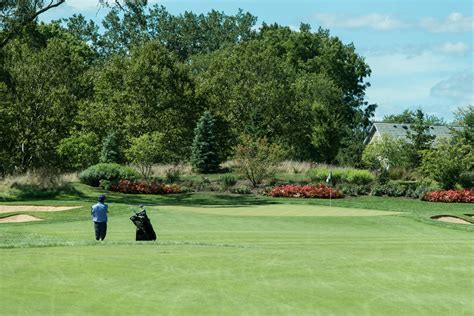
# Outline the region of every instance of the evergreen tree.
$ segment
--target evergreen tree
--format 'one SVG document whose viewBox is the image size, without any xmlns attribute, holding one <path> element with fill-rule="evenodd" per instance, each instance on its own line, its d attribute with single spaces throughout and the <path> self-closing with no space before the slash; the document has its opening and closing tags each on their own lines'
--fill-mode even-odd
<svg viewBox="0 0 474 316">
<path fill-rule="evenodd" d="M 114 132 L 110 132 L 104 139 L 102 144 L 102 148 L 100 156 L 100 159 L 99 159 L 101 163 L 120 163 L 121 159 L 120 150 L 116 134 Z"/>
<path fill-rule="evenodd" d="M 418 167 L 421 161 L 421 152 L 425 150 L 429 150 L 436 136 L 429 134 L 430 126 L 427 124 L 424 113 L 419 108 L 416 112 L 414 122 L 410 125 L 410 129 L 407 133 L 407 137 L 410 141 L 411 153 L 410 152 L 411 159 L 411 163 L 413 167 Z"/>
<path fill-rule="evenodd" d="M 206 111 L 199 120 L 196 128 L 195 129 L 195 136 L 192 147 L 192 153 L 191 162 L 194 169 L 201 173 L 212 173 L 218 171 L 220 162 L 218 152 L 218 147 L 215 128 L 215 120 L 209 111 Z"/>
</svg>

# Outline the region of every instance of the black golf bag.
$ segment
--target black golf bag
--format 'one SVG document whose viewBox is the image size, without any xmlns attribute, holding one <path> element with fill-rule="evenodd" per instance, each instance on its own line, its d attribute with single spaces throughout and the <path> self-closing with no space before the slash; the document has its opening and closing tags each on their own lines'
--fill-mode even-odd
<svg viewBox="0 0 474 316">
<path fill-rule="evenodd" d="M 136 241 L 152 241 L 156 240 L 156 234 L 146 213 L 146 209 L 142 209 L 141 211 L 137 213 L 136 211 L 132 217 L 131 215 L 130 219 L 134 224 L 136 227 Z"/>
</svg>

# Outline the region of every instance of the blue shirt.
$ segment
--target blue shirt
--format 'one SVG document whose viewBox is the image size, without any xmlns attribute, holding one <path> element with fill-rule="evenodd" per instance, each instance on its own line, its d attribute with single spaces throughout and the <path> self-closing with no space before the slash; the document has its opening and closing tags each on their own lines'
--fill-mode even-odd
<svg viewBox="0 0 474 316">
<path fill-rule="evenodd" d="M 92 220 L 95 222 L 107 222 L 108 218 L 107 217 L 108 209 L 108 205 L 98 202 L 98 203 L 93 206 L 92 206 L 91 210 Z"/>
</svg>

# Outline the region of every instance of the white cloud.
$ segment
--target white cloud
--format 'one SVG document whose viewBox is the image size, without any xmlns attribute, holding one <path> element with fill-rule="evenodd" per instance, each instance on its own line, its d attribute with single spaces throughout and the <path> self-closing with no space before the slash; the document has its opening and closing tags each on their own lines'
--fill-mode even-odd
<svg viewBox="0 0 474 316">
<path fill-rule="evenodd" d="M 315 18 L 319 22 L 325 27 L 332 27 L 355 28 L 370 28 L 383 31 L 396 29 L 406 27 L 406 26 L 402 21 L 386 15 L 375 13 L 370 14 L 361 16 L 355 16 L 351 17 L 344 15 L 340 15 L 329 13 L 324 13 L 320 14 L 316 14 Z"/>
<path fill-rule="evenodd" d="M 469 46 L 467 45 L 463 42 L 457 42 L 453 43 L 451 42 L 447 42 L 435 48 L 439 51 L 446 54 L 455 54 L 462 55 L 466 53 L 469 49 Z"/>
<path fill-rule="evenodd" d="M 431 88 L 430 95 L 434 97 L 446 98 L 454 101 L 460 104 L 474 104 L 473 80 L 474 78 L 472 71 L 464 71 L 455 74 L 446 79 L 441 81 L 437 83 Z"/>
<path fill-rule="evenodd" d="M 369 28 L 377 30 L 385 31 L 410 27 L 420 28 L 434 33 L 451 32 L 474 32 L 474 18 L 471 16 L 465 16 L 461 13 L 457 12 L 452 12 L 443 21 L 432 17 L 421 18 L 417 21 L 405 21 L 386 14 L 373 13 L 359 16 L 353 16 L 341 14 L 327 13 L 316 14 L 315 18 L 322 26 L 327 27 L 356 28 Z"/>
<path fill-rule="evenodd" d="M 473 103 L 472 90 L 472 71 L 465 73 L 466 65 L 463 59 L 427 50 L 417 55 L 411 56 L 398 52 L 382 54 L 366 55 L 366 61 L 372 69 L 372 74 L 369 80 L 371 87 L 367 89 L 367 97 L 368 101 L 379 105 L 376 112 L 377 120 L 388 114 L 398 113 L 407 108 L 421 107 L 424 112 L 443 117 L 448 120 L 452 118 L 452 111 L 458 106 Z"/>
<path fill-rule="evenodd" d="M 422 28 L 426 29 L 431 32 L 439 33 L 444 32 L 473 32 L 474 28 L 474 20 L 472 16 L 464 16 L 462 13 L 454 12 L 449 14 L 447 18 L 443 21 L 438 21 L 437 19 L 430 17 L 421 19 L 419 24 Z"/>
<path fill-rule="evenodd" d="M 78 9 L 83 9 L 98 8 L 99 6 L 99 1 L 97 0 L 66 0 L 66 4 L 71 7 Z"/>
<path fill-rule="evenodd" d="M 371 67 L 373 76 L 377 76 L 390 78 L 396 76 L 402 76 L 411 77 L 417 75 L 422 75 L 433 74 L 438 75 L 441 73 L 446 72 L 459 71 L 465 68 L 465 64 L 461 61 L 453 60 L 441 54 L 435 54 L 433 51 L 425 50 L 416 55 L 409 55 L 399 52 L 383 54 L 366 55 L 366 61 Z"/>
</svg>

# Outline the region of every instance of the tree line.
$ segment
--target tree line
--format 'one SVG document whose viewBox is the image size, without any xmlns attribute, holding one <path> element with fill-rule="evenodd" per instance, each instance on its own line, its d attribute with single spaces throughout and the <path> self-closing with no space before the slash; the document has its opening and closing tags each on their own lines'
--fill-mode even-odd
<svg viewBox="0 0 474 316">
<path fill-rule="evenodd" d="M 7 40 L 0 53 L 0 174 L 19 173 L 31 170 L 80 170 L 101 160 L 101 151 L 107 143 L 115 143 L 115 160 L 122 163 L 131 162 L 145 140 L 153 140 L 157 154 L 153 155 L 153 163 L 187 161 L 191 159 L 194 134 L 198 121 L 206 111 L 211 114 L 216 129 L 217 155 L 219 160 L 230 159 L 243 136 L 262 138 L 281 147 L 289 159 L 356 165 L 361 164 L 362 142 L 377 105 L 365 102 L 365 94 L 371 70 L 352 44 L 345 44 L 326 29 L 311 30 L 309 25 L 302 23 L 298 31 L 276 24 L 264 24 L 256 29 L 257 17 L 248 12 L 238 11 L 234 16 L 213 10 L 206 14 L 185 13 L 173 16 L 162 6 L 147 6 L 146 1 L 127 1 L 111 8 L 101 23 L 103 28 L 79 15 L 48 23 L 37 22 L 37 17 L 23 21 L 22 27 L 14 23 L 1 24 L 0 36 Z"/>
</svg>

